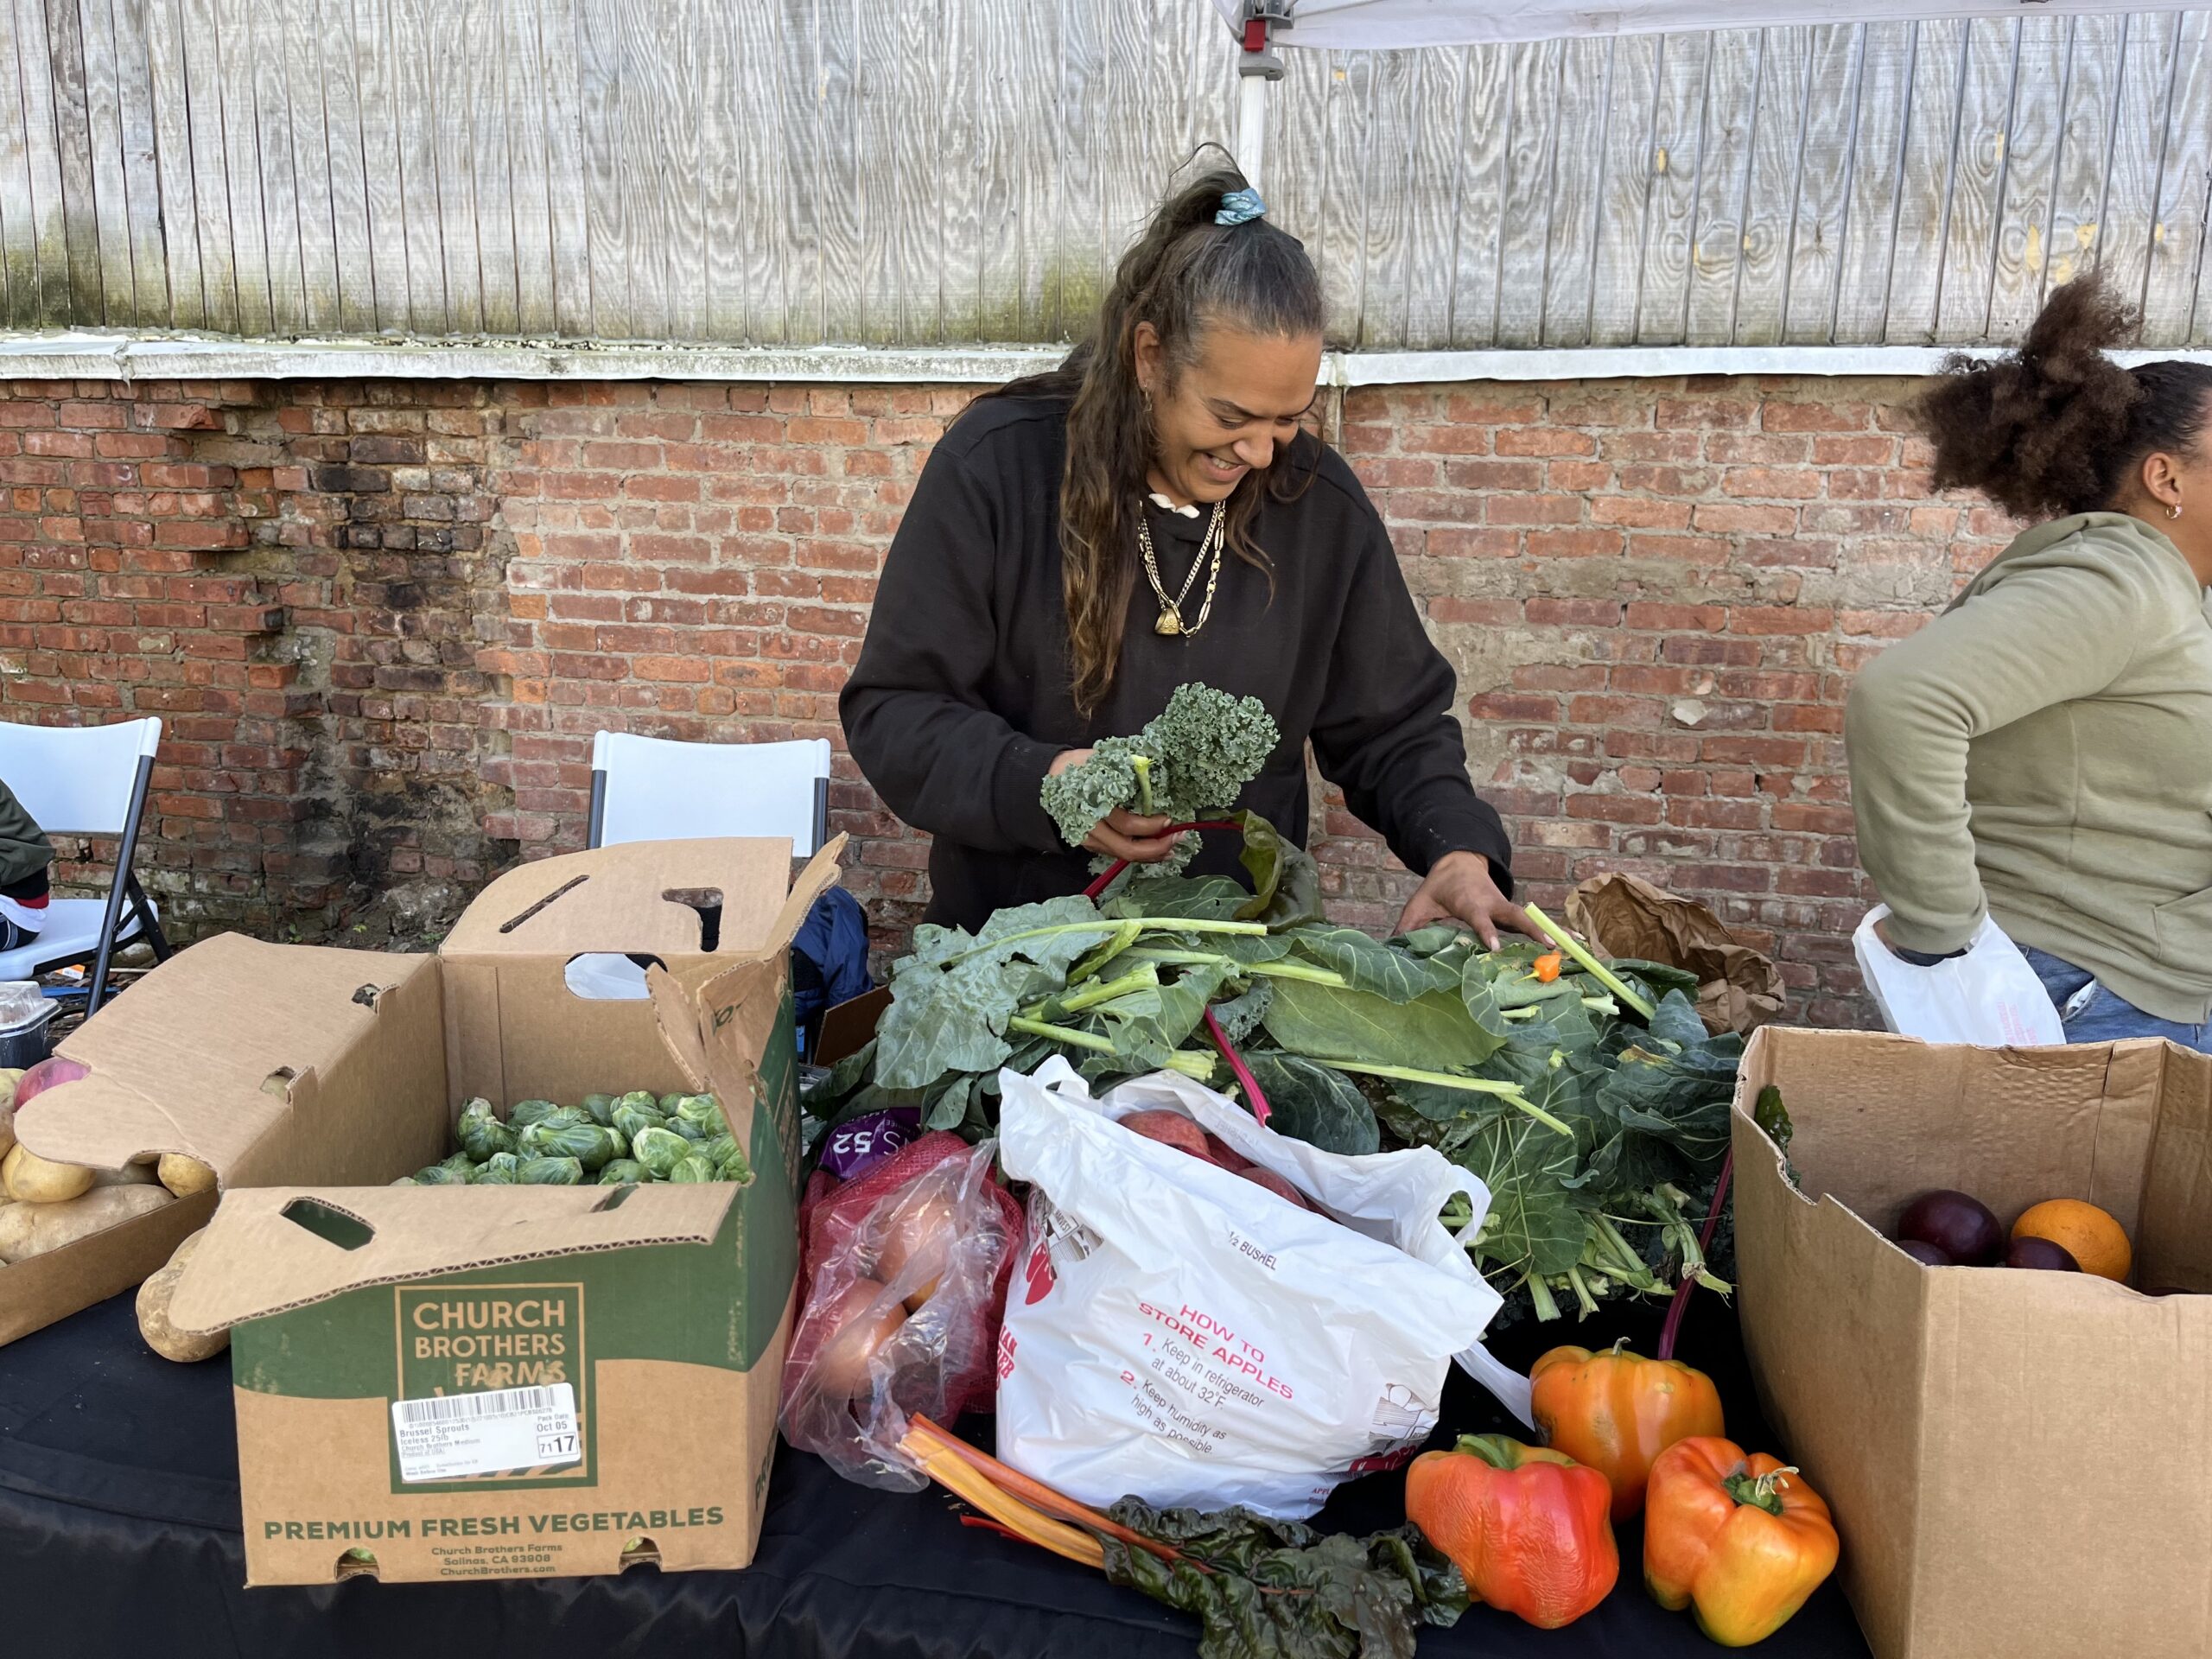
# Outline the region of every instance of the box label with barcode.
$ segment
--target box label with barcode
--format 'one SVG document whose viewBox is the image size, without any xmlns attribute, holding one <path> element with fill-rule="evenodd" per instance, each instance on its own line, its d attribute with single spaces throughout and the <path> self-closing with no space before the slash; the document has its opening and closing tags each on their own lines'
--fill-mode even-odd
<svg viewBox="0 0 2212 1659">
<path fill-rule="evenodd" d="M 544 1468 L 580 1462 L 582 1456 L 572 1386 L 563 1382 L 549 1388 L 531 1388 L 395 1402 L 391 1408 L 396 1447 L 403 1480 L 411 1483 L 437 1481 L 531 1467 Z"/>
<path fill-rule="evenodd" d="M 393 1491 L 414 1490 L 429 1482 L 468 1482 L 472 1486 L 589 1483 L 593 1449 L 582 1284 L 417 1284 L 394 1287 L 398 1376 L 391 1407 Z"/>
</svg>

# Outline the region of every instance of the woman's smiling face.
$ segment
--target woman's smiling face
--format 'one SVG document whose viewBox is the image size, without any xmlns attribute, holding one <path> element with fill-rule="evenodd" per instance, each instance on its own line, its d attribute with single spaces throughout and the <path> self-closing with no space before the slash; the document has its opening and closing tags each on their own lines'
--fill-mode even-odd
<svg viewBox="0 0 2212 1659">
<path fill-rule="evenodd" d="M 1196 359 L 1175 372 L 1152 324 L 1140 322 L 1135 334 L 1138 377 L 1150 397 L 1154 442 L 1151 484 L 1178 504 L 1211 505 L 1226 499 L 1248 473 L 1270 467 L 1281 446 L 1289 443 L 1314 397 L 1324 344 L 1319 334 L 1297 338 L 1257 334 L 1224 324 L 1207 327 L 1199 336 Z"/>
</svg>

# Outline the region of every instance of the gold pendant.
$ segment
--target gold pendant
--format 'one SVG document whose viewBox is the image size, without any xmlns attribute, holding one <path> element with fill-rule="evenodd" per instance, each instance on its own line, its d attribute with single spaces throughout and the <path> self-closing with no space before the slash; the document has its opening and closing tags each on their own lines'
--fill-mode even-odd
<svg viewBox="0 0 2212 1659">
<path fill-rule="evenodd" d="M 1158 635 L 1171 637 L 1183 632 L 1183 626 L 1177 608 L 1171 606 L 1161 613 L 1154 625 L 1154 631 Z"/>
</svg>

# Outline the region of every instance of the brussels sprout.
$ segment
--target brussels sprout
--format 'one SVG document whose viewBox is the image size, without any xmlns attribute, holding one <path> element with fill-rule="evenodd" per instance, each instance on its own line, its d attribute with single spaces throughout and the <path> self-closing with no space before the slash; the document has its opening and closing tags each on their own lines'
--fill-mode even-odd
<svg viewBox="0 0 2212 1659">
<path fill-rule="evenodd" d="M 471 1177 L 472 1184 L 516 1184 L 521 1160 L 515 1153 L 500 1153 L 493 1155 L 479 1166 Z"/>
<path fill-rule="evenodd" d="M 518 1130 L 541 1120 L 561 1109 L 556 1103 L 541 1099 L 530 1099 L 515 1103 L 509 1113 L 508 1121 L 512 1127 Z"/>
<path fill-rule="evenodd" d="M 616 1155 L 615 1132 L 592 1125 L 553 1128 L 542 1122 L 524 1133 L 522 1151 L 529 1156 L 576 1158 L 586 1170 L 596 1170 Z"/>
<path fill-rule="evenodd" d="M 605 1185 L 639 1184 L 653 1179 L 641 1164 L 628 1159 L 616 1159 L 604 1165 L 598 1173 L 595 1184 Z"/>
<path fill-rule="evenodd" d="M 728 1132 L 728 1126 L 723 1112 L 714 1095 L 685 1096 L 678 1103 L 676 1115 L 678 1118 L 703 1127 L 710 1137 Z"/>
<path fill-rule="evenodd" d="M 612 1113 L 615 1102 L 615 1096 L 601 1092 L 586 1096 L 580 1104 L 594 1122 L 602 1127 L 610 1127 L 612 1123 Z"/>
<path fill-rule="evenodd" d="M 632 1090 L 618 1096 L 615 1103 L 616 1107 L 644 1110 L 659 1115 L 659 1108 L 655 1096 L 648 1090 Z"/>
<path fill-rule="evenodd" d="M 393 1186 L 413 1186 L 420 1185 L 412 1175 L 397 1179 L 389 1184 Z"/>
<path fill-rule="evenodd" d="M 529 1159 L 521 1164 L 517 1175 L 518 1183 L 526 1185 L 576 1185 L 582 1182 L 582 1166 L 575 1158 L 546 1156 Z"/>
<path fill-rule="evenodd" d="M 637 1135 L 645 1128 L 665 1128 L 665 1121 L 657 1109 L 648 1107 L 643 1108 L 617 1103 L 613 1114 L 613 1127 L 634 1141 Z"/>
<path fill-rule="evenodd" d="M 613 1158 L 618 1160 L 630 1159 L 631 1154 L 629 1136 L 620 1128 L 609 1128 L 605 1132 L 610 1140 L 613 1149 Z"/>
<path fill-rule="evenodd" d="M 543 1127 L 550 1129 L 594 1127 L 593 1120 L 588 1113 L 581 1107 L 562 1105 L 539 1121 Z"/>
<path fill-rule="evenodd" d="M 658 1102 L 658 1109 L 665 1116 L 674 1116 L 677 1112 L 678 1105 L 686 1096 L 679 1091 L 660 1096 Z"/>
<path fill-rule="evenodd" d="M 474 1165 L 478 1160 L 464 1150 L 450 1154 L 440 1162 L 442 1166 L 466 1176 L 472 1171 Z"/>
<path fill-rule="evenodd" d="M 718 1162 L 717 1172 L 719 1179 L 741 1184 L 749 1183 L 753 1178 L 753 1172 L 748 1160 L 741 1150 L 733 1145 L 729 1152 Z"/>
<path fill-rule="evenodd" d="M 668 1118 L 666 1128 L 671 1132 L 696 1145 L 710 1138 L 712 1133 L 706 1125 L 679 1116 Z"/>
<path fill-rule="evenodd" d="M 514 1129 L 494 1116 L 487 1102 L 480 1099 L 472 1101 L 461 1114 L 456 1127 L 456 1137 L 465 1154 L 478 1163 L 499 1152 L 512 1152 L 517 1149 L 518 1139 Z"/>
<path fill-rule="evenodd" d="M 650 1128 L 641 1131 L 632 1141 L 632 1157 L 656 1177 L 667 1180 L 673 1166 L 694 1150 L 690 1141 L 669 1129 Z"/>
<path fill-rule="evenodd" d="M 678 1160 L 667 1178 L 671 1183 L 711 1183 L 718 1179 L 714 1165 L 707 1159 L 695 1152 Z"/>
<path fill-rule="evenodd" d="M 442 1164 L 431 1166 L 418 1172 L 413 1179 L 415 1185 L 462 1185 L 469 1183 L 469 1176 Z"/>
</svg>

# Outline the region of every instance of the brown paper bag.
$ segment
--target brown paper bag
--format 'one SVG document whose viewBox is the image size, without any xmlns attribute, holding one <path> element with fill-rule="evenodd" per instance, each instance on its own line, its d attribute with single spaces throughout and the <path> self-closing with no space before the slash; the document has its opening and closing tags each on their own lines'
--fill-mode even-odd
<svg viewBox="0 0 2212 1659">
<path fill-rule="evenodd" d="M 1709 1032 L 1745 1033 L 1783 1014 L 1788 995 L 1777 969 L 1767 956 L 1738 941 L 1704 905 L 1668 893 L 1631 874 L 1610 872 L 1582 882 L 1567 899 L 1567 918 L 1573 928 L 1607 956 L 1638 958 L 1681 969 L 1699 976 L 1698 1010 Z"/>
</svg>

